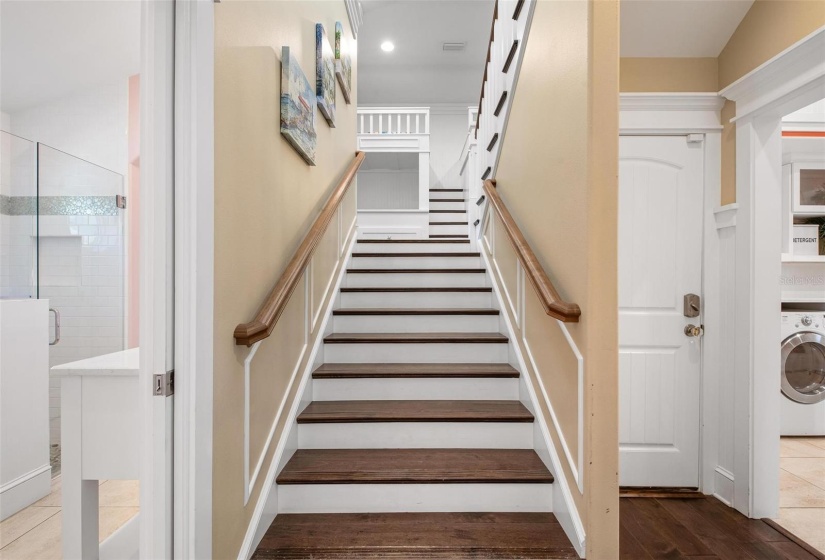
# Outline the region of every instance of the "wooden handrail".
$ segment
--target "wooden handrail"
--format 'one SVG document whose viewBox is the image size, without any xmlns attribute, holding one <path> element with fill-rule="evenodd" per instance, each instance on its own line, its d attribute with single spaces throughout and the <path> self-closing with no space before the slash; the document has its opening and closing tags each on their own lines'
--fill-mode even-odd
<svg viewBox="0 0 825 560">
<path fill-rule="evenodd" d="M 566 302 L 561 298 L 506 207 L 497 192 L 495 180 L 488 179 L 483 182 L 483 187 L 491 206 L 501 220 L 510 242 L 513 247 L 518 258 L 525 270 L 527 277 L 535 289 L 544 308 L 546 314 L 564 322 L 578 322 L 582 311 L 577 304 Z"/>
<path fill-rule="evenodd" d="M 303 273 L 306 269 L 315 250 L 346 193 L 365 157 L 365 153 L 358 151 L 338 185 L 331 194 L 282 274 L 251 322 L 239 324 L 234 331 L 234 337 L 237 345 L 251 345 L 266 338 L 270 335 L 287 304 Z"/>
</svg>

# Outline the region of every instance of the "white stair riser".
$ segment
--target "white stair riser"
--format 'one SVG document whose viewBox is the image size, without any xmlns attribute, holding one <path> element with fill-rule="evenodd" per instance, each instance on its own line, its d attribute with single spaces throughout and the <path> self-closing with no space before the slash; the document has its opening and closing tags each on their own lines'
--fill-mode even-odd
<svg viewBox="0 0 825 560">
<path fill-rule="evenodd" d="M 472 484 L 340 484 L 278 485 L 278 513 L 359 513 L 382 512 L 550 512 L 552 507 L 552 484 L 526 483 L 522 484 L 506 483 Z"/>
<path fill-rule="evenodd" d="M 347 273 L 343 283 L 347 287 L 485 287 L 489 285 L 485 273 L 463 273 Z"/>
<path fill-rule="evenodd" d="M 333 332 L 340 333 L 366 333 L 373 332 L 396 333 L 441 332 L 473 332 L 477 333 L 494 332 L 499 332 L 499 317 L 495 315 L 419 315 L 345 316 L 333 316 Z"/>
<path fill-rule="evenodd" d="M 372 292 L 364 293 L 340 293 L 340 308 L 437 308 L 490 308 L 492 303 L 492 294 L 487 292 Z"/>
<path fill-rule="evenodd" d="M 448 213 L 436 212 L 431 212 L 428 218 L 432 221 L 466 221 L 468 220 L 466 212 L 452 212 Z"/>
<path fill-rule="evenodd" d="M 469 230 L 467 224 L 451 225 L 439 225 L 429 224 L 429 235 L 467 235 Z M 447 221 L 445 220 L 435 220 L 438 222 Z"/>
<path fill-rule="evenodd" d="M 353 252 L 393 253 L 406 252 L 410 253 L 461 252 L 468 252 L 473 250 L 471 243 L 357 243 Z"/>
<path fill-rule="evenodd" d="M 438 199 L 461 199 L 465 198 L 465 192 L 451 192 L 434 190 L 429 192 L 429 199 L 433 200 Z"/>
<path fill-rule="evenodd" d="M 432 210 L 458 210 L 456 211 L 466 210 L 466 204 L 464 201 L 458 202 L 448 202 L 436 200 L 429 203 L 429 209 Z"/>
<path fill-rule="evenodd" d="M 508 359 L 508 344 L 498 343 L 423 343 L 419 344 L 401 343 L 373 344 L 369 343 L 363 344 L 343 343 L 345 344 L 324 344 L 324 361 L 328 363 L 506 363 Z"/>
<path fill-rule="evenodd" d="M 298 440 L 300 449 L 343 449 L 418 448 L 473 448 L 496 449 L 532 449 L 533 441 L 533 424 L 525 422 L 514 423 L 494 422 L 425 422 L 379 423 L 348 423 L 298 424 Z"/>
<path fill-rule="evenodd" d="M 396 268 L 411 269 L 472 268 L 484 268 L 481 257 L 376 257 L 366 257 L 354 256 L 350 262 L 349 268 L 366 269 L 388 269 Z"/>
<path fill-rule="evenodd" d="M 314 379 L 312 385 L 313 401 L 370 400 L 519 400 L 519 378 L 414 378 L 410 379 L 388 378 L 354 378 L 352 379 Z"/>
</svg>

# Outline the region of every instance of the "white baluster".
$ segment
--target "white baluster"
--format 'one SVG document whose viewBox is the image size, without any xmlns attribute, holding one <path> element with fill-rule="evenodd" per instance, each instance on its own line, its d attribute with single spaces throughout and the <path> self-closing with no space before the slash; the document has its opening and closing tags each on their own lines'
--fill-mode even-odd
<svg viewBox="0 0 825 560">
<path fill-rule="evenodd" d="M 372 134 L 374 133 L 373 122 L 373 116 L 374 115 L 370 114 L 369 121 L 370 128 L 369 133 Z"/>
<path fill-rule="evenodd" d="M 411 114 L 407 113 L 406 118 L 406 133 L 409 134 L 411 129 L 410 128 L 410 115 Z"/>
</svg>

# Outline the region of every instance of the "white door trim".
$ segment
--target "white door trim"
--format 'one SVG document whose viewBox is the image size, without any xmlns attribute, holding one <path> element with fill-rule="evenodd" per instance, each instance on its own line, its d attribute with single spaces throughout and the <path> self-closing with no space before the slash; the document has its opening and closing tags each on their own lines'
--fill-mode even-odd
<svg viewBox="0 0 825 560">
<path fill-rule="evenodd" d="M 780 326 L 776 316 L 781 304 L 780 268 L 781 190 L 781 117 L 825 97 L 825 61 L 821 54 L 825 49 L 825 26 L 803 39 L 721 91 L 720 95 L 736 103 L 736 173 L 737 203 L 736 251 L 735 372 L 737 384 L 736 421 L 736 440 L 748 445 L 748 461 L 736 465 L 734 507 L 751 517 L 775 517 L 778 511 L 779 483 L 779 416 L 780 398 L 776 380 L 779 368 Z"/>
<path fill-rule="evenodd" d="M 620 97 L 620 135 L 703 135 L 704 149 L 703 258 L 703 318 L 705 329 L 701 369 L 700 436 L 699 465 L 700 469 L 699 490 L 708 493 L 714 493 L 714 475 L 716 464 L 716 433 L 718 429 L 712 403 L 715 403 L 712 381 L 718 378 L 718 361 L 720 325 L 718 292 L 712 289 L 713 283 L 718 276 L 719 253 L 714 215 L 721 197 L 721 126 L 720 113 L 724 100 L 716 93 L 622 93 Z"/>
<path fill-rule="evenodd" d="M 212 452 L 214 229 L 214 4 L 212 0 L 177 0 L 175 18 L 175 338 L 174 504 L 174 558 L 212 558 Z"/>
<path fill-rule="evenodd" d="M 172 517 L 172 397 L 154 397 L 153 392 L 153 374 L 166 372 L 172 368 L 173 345 L 172 312 L 172 203 L 174 179 L 173 148 L 174 4 L 174 0 L 143 0 L 141 11 L 141 92 L 140 105 L 141 137 L 141 194 L 140 231 L 142 251 L 140 257 L 140 349 L 139 396 L 141 415 L 140 494 L 140 558 L 160 560 L 172 557 L 173 522 Z"/>
</svg>

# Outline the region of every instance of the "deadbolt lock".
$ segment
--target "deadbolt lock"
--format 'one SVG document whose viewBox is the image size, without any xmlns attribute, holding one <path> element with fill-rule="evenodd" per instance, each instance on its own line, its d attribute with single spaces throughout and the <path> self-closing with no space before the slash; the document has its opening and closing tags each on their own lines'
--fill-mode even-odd
<svg viewBox="0 0 825 560">
<path fill-rule="evenodd" d="M 689 293 L 684 295 L 684 309 L 683 313 L 685 317 L 690 318 L 699 317 L 701 310 L 701 300 L 700 295 Z"/>
</svg>

